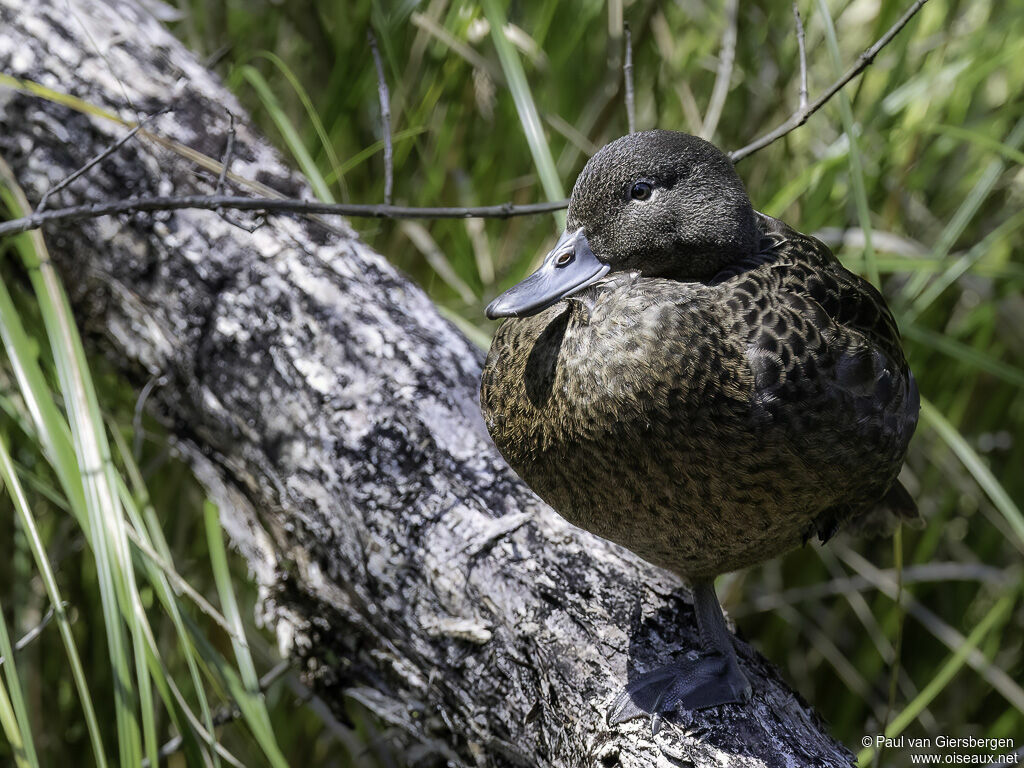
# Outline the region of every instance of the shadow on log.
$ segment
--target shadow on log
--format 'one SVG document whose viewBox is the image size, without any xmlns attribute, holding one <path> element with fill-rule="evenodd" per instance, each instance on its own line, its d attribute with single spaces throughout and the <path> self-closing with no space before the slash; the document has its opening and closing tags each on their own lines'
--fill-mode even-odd
<svg viewBox="0 0 1024 768">
<path fill-rule="evenodd" d="M 766 662 L 744 645 L 739 652 L 755 693 L 749 707 L 728 706 L 669 722 L 655 737 L 644 719 L 609 729 L 604 717 L 610 698 L 627 678 L 627 666 L 644 667 L 673 647 L 695 647 L 692 609 L 678 581 L 612 545 L 573 528 L 537 500 L 505 465 L 487 438 L 476 402 L 482 354 L 439 315 L 427 297 L 363 244 L 346 224 L 274 216 L 251 234 L 212 212 L 182 211 L 81 221 L 46 229 L 48 241 L 89 342 L 138 385 L 157 373 L 167 378 L 148 401 L 221 509 L 223 525 L 252 568 L 263 592 L 263 615 L 322 698 L 341 714 L 345 697 L 354 697 L 448 765 L 543 766 L 850 766 L 853 756 L 826 733 L 822 722 Z M 0 2 L 0 70 L 65 91 L 128 120 L 171 106 L 150 129 L 216 159 L 225 151 L 229 111 L 244 114 L 223 85 L 137 4 L 95 0 L 72 2 Z M 125 132 L 124 127 L 24 93 L 0 89 L 0 150 L 33 200 Z M 135 194 L 212 193 L 218 179 L 153 140 L 137 139 L 70 186 L 60 199 L 69 205 Z M 242 117 L 237 122 L 232 171 L 296 197 L 311 192 Z"/>
</svg>

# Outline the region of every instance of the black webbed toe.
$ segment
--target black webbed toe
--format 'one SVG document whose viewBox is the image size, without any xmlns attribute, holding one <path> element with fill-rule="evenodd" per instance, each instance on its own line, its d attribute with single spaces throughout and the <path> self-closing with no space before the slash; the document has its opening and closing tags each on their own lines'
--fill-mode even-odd
<svg viewBox="0 0 1024 768">
<path fill-rule="evenodd" d="M 608 723 L 613 725 L 648 714 L 656 719 L 680 710 L 693 711 L 729 704 L 742 704 L 749 700 L 751 691 L 749 682 L 733 658 L 719 653 L 699 654 L 692 652 L 683 658 L 645 673 L 629 683 L 614 699 L 608 713 Z"/>
</svg>

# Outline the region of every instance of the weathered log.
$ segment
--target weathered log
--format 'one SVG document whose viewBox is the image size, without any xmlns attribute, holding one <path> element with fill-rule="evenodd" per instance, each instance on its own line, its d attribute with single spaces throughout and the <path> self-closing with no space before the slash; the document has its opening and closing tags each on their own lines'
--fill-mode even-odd
<svg viewBox="0 0 1024 768">
<path fill-rule="evenodd" d="M 608 543 L 573 528 L 537 500 L 499 458 L 484 429 L 476 401 L 482 354 L 436 312 L 428 298 L 361 242 L 347 224 L 275 216 L 251 233 L 212 212 L 180 211 L 50 225 L 45 232 L 89 343 L 135 382 L 165 377 L 148 400 L 215 499 L 232 540 L 248 560 L 263 592 L 262 615 L 326 702 L 339 712 L 350 695 L 451 765 L 593 766 L 850 766 L 852 757 L 768 663 L 741 642 L 740 657 L 754 688 L 753 702 L 671 719 L 655 737 L 643 719 L 609 729 L 604 713 L 616 688 L 674 648 L 697 644 L 689 600 L 677 580 Z M 73 95 L 129 120 L 170 107 L 150 125 L 154 132 L 217 159 L 227 143 L 227 112 L 244 115 L 236 100 L 146 10 L 125 1 L 65 0 L 1 0 L 0 5 L 0 70 Z M 23 92 L 0 90 L 0 150 L 33 200 L 125 132 L 123 126 Z M 212 192 L 217 178 L 159 142 L 140 137 L 70 186 L 61 199 L 68 204 L 139 194 Z M 231 171 L 292 196 L 309 195 L 308 187 L 240 117 Z"/>
</svg>

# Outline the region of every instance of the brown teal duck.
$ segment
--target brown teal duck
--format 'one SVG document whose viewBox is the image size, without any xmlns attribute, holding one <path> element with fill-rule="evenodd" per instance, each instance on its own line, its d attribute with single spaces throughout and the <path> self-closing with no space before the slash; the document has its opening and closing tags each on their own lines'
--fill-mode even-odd
<svg viewBox="0 0 1024 768">
<path fill-rule="evenodd" d="M 587 163 L 572 191 L 565 232 L 536 272 L 489 304 L 487 316 L 508 319 L 495 334 L 482 376 L 481 401 L 488 429 L 501 454 L 531 488 L 568 520 L 690 580 L 703 649 L 632 681 L 612 705 L 610 720 L 745 701 L 749 694 L 713 585 L 713 577 L 782 555 L 816 534 L 824 541 L 841 525 L 887 508 L 902 515 L 917 514 L 912 500 L 896 479 L 917 421 L 920 399 L 892 316 L 878 290 L 843 267 L 824 244 L 754 210 L 729 158 L 706 141 L 681 133 L 660 130 L 630 134 L 604 147 Z"/>
</svg>

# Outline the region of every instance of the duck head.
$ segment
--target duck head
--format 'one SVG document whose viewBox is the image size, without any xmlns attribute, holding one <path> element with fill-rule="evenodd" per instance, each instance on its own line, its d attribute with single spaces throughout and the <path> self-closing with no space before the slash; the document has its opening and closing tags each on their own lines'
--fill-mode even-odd
<svg viewBox="0 0 1024 768">
<path fill-rule="evenodd" d="M 749 198 L 730 160 L 711 143 L 687 134 L 659 129 L 626 135 L 601 148 L 589 161 L 575 182 L 568 209 L 566 229 L 537 271 L 497 298 L 485 310 L 489 318 L 530 316 L 588 287 L 610 272 L 629 271 L 645 276 L 690 281 L 707 280 L 728 264 L 754 253 L 761 237 Z"/>
</svg>

